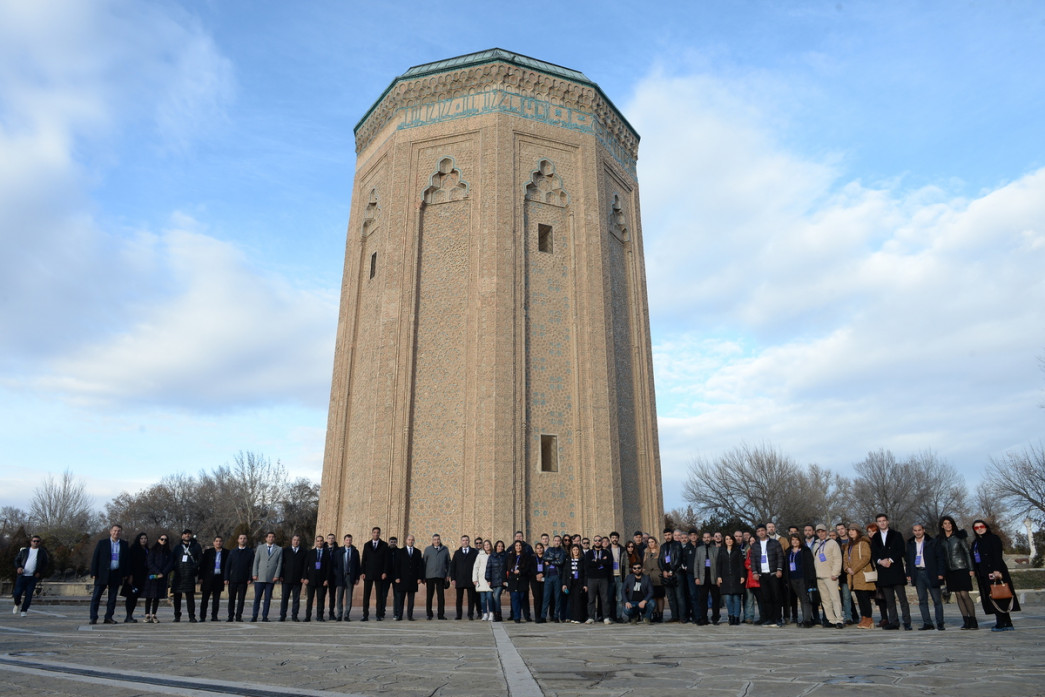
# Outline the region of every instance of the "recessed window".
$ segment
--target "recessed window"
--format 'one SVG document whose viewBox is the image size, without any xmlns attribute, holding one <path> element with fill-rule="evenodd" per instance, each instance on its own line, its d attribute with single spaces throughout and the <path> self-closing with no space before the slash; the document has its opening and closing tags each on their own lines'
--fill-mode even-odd
<svg viewBox="0 0 1045 697">
<path fill-rule="evenodd" d="M 538 251 L 550 253 L 553 251 L 553 241 L 552 228 L 550 225 L 538 224 Z"/>
<path fill-rule="evenodd" d="M 558 472 L 558 464 L 557 457 L 558 453 L 557 446 L 557 437 L 554 435 L 545 435 L 541 434 L 541 472 Z"/>
<path fill-rule="evenodd" d="M 375 277 L 376 273 L 377 265 L 377 252 L 373 252 L 370 258 L 370 265 L 369 276 L 371 279 Z"/>
</svg>

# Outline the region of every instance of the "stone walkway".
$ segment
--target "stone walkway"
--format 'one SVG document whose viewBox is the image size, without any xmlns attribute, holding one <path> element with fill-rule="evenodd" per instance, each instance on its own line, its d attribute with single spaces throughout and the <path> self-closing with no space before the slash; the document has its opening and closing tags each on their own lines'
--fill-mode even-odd
<svg viewBox="0 0 1045 697">
<path fill-rule="evenodd" d="M 161 624 L 88 625 L 86 605 L 36 606 L 27 618 L 12 615 L 7 602 L 0 606 L 0 694 L 127 697 L 135 695 L 249 695 L 253 697 L 355 695 L 425 697 L 435 696 L 656 695 L 802 696 L 807 695 L 1045 695 L 1045 605 L 1034 603 L 1013 617 L 1018 631 L 1001 633 L 986 631 L 992 622 L 981 617 L 981 631 L 901 632 L 814 629 L 676 625 L 628 626 L 529 624 L 440 621 L 344 623 L 171 623 L 171 609 L 161 609 Z"/>
</svg>

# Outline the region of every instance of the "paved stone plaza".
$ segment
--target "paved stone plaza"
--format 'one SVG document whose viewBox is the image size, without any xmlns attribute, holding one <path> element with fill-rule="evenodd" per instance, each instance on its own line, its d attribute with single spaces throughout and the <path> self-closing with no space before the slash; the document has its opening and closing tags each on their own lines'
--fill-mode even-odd
<svg viewBox="0 0 1045 697">
<path fill-rule="evenodd" d="M 742 627 L 555 625 L 442 621 L 343 623 L 171 623 L 171 609 L 161 608 L 161 625 L 87 625 L 87 605 L 39 605 L 25 619 L 11 614 L 6 602 L 0 615 L 0 694 L 30 696 L 104 694 L 108 697 L 140 695 L 404 695 L 408 696 L 655 695 L 1003 695 L 1010 697 L 1045 695 L 1045 605 L 1034 603 L 1014 616 L 1017 632 L 981 631 L 911 632 Z"/>
</svg>

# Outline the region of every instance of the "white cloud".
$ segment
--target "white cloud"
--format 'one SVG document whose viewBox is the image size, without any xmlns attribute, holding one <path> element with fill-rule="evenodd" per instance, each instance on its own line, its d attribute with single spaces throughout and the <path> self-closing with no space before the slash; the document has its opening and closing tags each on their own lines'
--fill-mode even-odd
<svg viewBox="0 0 1045 697">
<path fill-rule="evenodd" d="M 944 186 L 905 191 L 898 181 L 866 183 L 846 178 L 843 156 L 815 157 L 789 151 L 778 134 L 773 111 L 750 92 L 705 76 L 669 77 L 657 73 L 642 83 L 627 113 L 643 136 L 640 173 L 665 482 L 679 481 L 694 455 L 714 455 L 743 441 L 771 440 L 800 458 L 844 469 L 874 447 L 889 447 L 905 452 L 932 447 L 975 477 L 975 467 L 1000 450 L 1041 433 L 1039 354 L 1045 341 L 1045 170 L 1034 171 L 969 200 L 949 195 Z"/>
</svg>

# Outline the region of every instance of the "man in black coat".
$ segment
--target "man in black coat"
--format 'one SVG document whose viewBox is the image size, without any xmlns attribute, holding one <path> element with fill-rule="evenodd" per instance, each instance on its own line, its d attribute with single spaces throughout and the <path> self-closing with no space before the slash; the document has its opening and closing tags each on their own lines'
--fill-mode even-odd
<svg viewBox="0 0 1045 697">
<path fill-rule="evenodd" d="M 195 597 L 196 582 L 203 552 L 201 547 L 195 539 L 191 530 L 187 529 L 182 532 L 180 542 L 172 548 L 174 563 L 171 588 L 173 597 L 174 615 L 173 622 L 180 622 L 181 616 L 181 603 L 184 596 L 189 616 L 189 623 L 197 622 L 196 616 Z"/>
<path fill-rule="evenodd" d="M 946 565 L 942 548 L 935 539 L 925 533 L 924 526 L 916 523 L 912 528 L 913 536 L 907 541 L 906 554 L 907 582 L 915 584 L 923 623 L 921 630 L 933 630 L 934 626 L 930 618 L 927 597 L 931 595 L 935 611 L 936 629 L 944 630 L 944 611 L 940 589 L 943 582 Z"/>
<path fill-rule="evenodd" d="M 878 571 L 878 587 L 882 590 L 886 601 L 888 620 L 885 629 L 898 630 L 900 625 L 896 604 L 900 604 L 904 629 L 911 630 L 911 617 L 905 589 L 907 583 L 904 562 L 906 549 L 901 533 L 889 530 L 889 517 L 883 513 L 876 515 L 876 521 L 879 531 L 871 538 L 871 554 Z"/>
<path fill-rule="evenodd" d="M 455 551 L 451 560 L 450 572 L 451 580 L 456 588 L 456 620 L 461 620 L 463 613 L 463 599 L 466 592 L 468 597 L 468 620 L 474 620 L 477 602 L 477 595 L 472 577 L 474 566 L 478 556 L 478 550 L 470 546 L 470 537 L 466 535 L 461 537 L 461 547 Z"/>
<path fill-rule="evenodd" d="M 372 540 L 365 544 L 362 551 L 362 573 L 361 577 L 364 583 L 363 602 L 363 614 L 362 621 L 369 621 L 370 599 L 372 591 L 376 588 L 375 613 L 377 621 L 382 621 L 385 615 L 389 585 L 389 576 L 391 569 L 390 555 L 387 543 L 380 538 L 381 532 L 380 527 L 373 527 L 372 532 Z"/>
<path fill-rule="evenodd" d="M 326 591 L 329 586 L 330 572 L 329 568 L 330 558 L 326 553 L 324 536 L 318 534 L 315 539 L 315 546 L 307 552 L 305 558 L 304 583 L 306 587 L 306 608 L 304 622 L 310 622 L 312 613 L 313 601 L 314 596 L 318 596 L 316 601 L 317 609 L 317 621 L 321 622 L 325 621 L 324 612 L 324 604 Z"/>
<path fill-rule="evenodd" d="M 90 568 L 90 575 L 95 582 L 90 605 L 90 624 L 97 624 L 100 601 L 103 592 L 108 591 L 106 611 L 104 618 L 104 624 L 116 624 L 113 616 L 116 607 L 118 591 L 124 579 L 129 573 L 129 548 L 126 542 L 121 539 L 122 525 L 115 524 L 110 527 L 110 536 L 98 542 L 93 553 Z"/>
<path fill-rule="evenodd" d="M 229 551 L 229 558 L 226 569 L 226 582 L 229 593 L 227 622 L 241 622 L 247 587 L 252 581 L 252 570 L 255 553 L 254 548 L 248 546 L 248 538 L 246 534 L 240 534 L 238 538 L 237 547 Z"/>
<path fill-rule="evenodd" d="M 782 612 L 784 599 L 782 589 L 784 552 L 779 542 L 768 536 L 767 525 L 759 524 L 756 528 L 756 538 L 751 541 L 752 554 L 751 559 L 752 570 L 758 572 L 761 600 L 759 624 L 783 626 Z"/>
<path fill-rule="evenodd" d="M 286 621 L 289 603 L 291 606 L 291 621 L 299 621 L 300 597 L 303 580 L 305 576 L 306 552 L 300 545 L 300 536 L 294 535 L 291 540 L 291 545 L 283 549 L 282 558 L 282 576 L 283 582 L 281 595 L 280 614 L 280 621 Z"/>
<path fill-rule="evenodd" d="M 229 551 L 223 549 L 223 538 L 217 535 L 213 542 L 213 547 L 204 551 L 198 572 L 200 581 L 201 593 L 200 621 L 204 622 L 207 618 L 208 601 L 212 599 L 211 621 L 217 621 L 220 599 L 224 586 L 225 571 L 228 563 Z"/>
<path fill-rule="evenodd" d="M 393 590 L 393 607 L 394 619 L 398 621 L 402 620 L 404 615 L 404 600 L 406 605 L 406 619 L 413 622 L 414 602 L 419 583 L 424 577 L 424 568 L 421 551 L 414 547 L 415 539 L 413 535 L 408 535 L 405 540 L 406 544 L 403 548 L 396 550 L 393 556 L 392 572 Z"/>
</svg>

